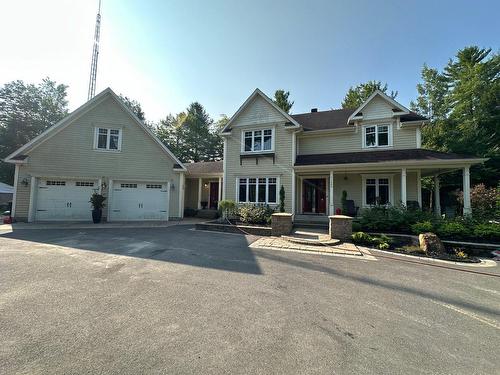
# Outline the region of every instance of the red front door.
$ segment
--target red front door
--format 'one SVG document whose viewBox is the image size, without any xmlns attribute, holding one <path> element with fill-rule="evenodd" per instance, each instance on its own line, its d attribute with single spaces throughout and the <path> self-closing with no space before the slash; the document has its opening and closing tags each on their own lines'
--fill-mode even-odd
<svg viewBox="0 0 500 375">
<path fill-rule="evenodd" d="M 326 178 L 317 178 L 315 179 L 303 179 L 303 213 L 326 214 Z"/>
<path fill-rule="evenodd" d="M 217 209 L 218 207 L 218 197 L 219 183 L 217 182 L 210 182 L 209 207 L 211 209 Z"/>
</svg>

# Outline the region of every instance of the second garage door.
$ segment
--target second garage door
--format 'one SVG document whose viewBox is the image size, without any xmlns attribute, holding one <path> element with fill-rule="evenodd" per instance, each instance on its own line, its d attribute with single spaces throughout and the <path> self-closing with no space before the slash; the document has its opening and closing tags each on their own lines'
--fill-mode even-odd
<svg viewBox="0 0 500 375">
<path fill-rule="evenodd" d="M 110 205 L 110 220 L 115 221 L 130 221 L 153 220 L 168 220 L 169 194 L 168 183 L 164 182 L 153 183 L 121 181 L 113 181 L 112 195 Z"/>
</svg>

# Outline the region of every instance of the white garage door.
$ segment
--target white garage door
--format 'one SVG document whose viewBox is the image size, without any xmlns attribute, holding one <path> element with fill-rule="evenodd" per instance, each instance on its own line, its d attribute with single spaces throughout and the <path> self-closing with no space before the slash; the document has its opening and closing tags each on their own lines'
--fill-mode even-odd
<svg viewBox="0 0 500 375">
<path fill-rule="evenodd" d="M 54 221 L 58 220 L 63 221 L 92 221 L 91 212 L 92 208 L 89 202 L 92 193 L 98 189 L 98 182 L 94 180 L 43 179 L 39 180 L 36 199 L 36 221 Z"/>
<path fill-rule="evenodd" d="M 124 221 L 161 220 L 168 220 L 169 196 L 168 184 L 165 182 L 152 183 L 121 181 L 114 181 L 110 209 L 110 220 L 117 221 Z"/>
</svg>

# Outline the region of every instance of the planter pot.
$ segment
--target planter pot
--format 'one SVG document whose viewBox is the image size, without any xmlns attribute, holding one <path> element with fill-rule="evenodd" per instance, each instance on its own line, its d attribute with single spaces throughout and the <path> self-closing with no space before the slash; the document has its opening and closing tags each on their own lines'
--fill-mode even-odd
<svg viewBox="0 0 500 375">
<path fill-rule="evenodd" d="M 92 215 L 93 223 L 99 223 L 101 222 L 102 214 L 102 209 L 96 209 L 92 210 Z"/>
</svg>

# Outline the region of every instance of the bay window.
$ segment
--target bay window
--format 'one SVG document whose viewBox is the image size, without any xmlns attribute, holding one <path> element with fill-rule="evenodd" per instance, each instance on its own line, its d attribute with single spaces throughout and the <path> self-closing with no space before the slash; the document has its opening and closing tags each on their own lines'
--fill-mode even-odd
<svg viewBox="0 0 500 375">
<path fill-rule="evenodd" d="M 390 125 L 370 125 L 364 127 L 364 138 L 363 143 L 364 141 L 363 147 L 367 148 L 376 147 L 385 147 L 390 146 L 392 142 L 391 139 L 391 129 Z"/>
<path fill-rule="evenodd" d="M 238 203 L 243 203 L 275 204 L 277 203 L 277 178 L 273 177 L 260 177 L 256 178 L 252 177 L 253 178 L 238 178 Z"/>
<path fill-rule="evenodd" d="M 273 129 L 264 129 L 260 130 L 243 131 L 243 139 L 242 146 L 244 152 L 253 152 L 272 151 L 273 147 Z"/>
</svg>

